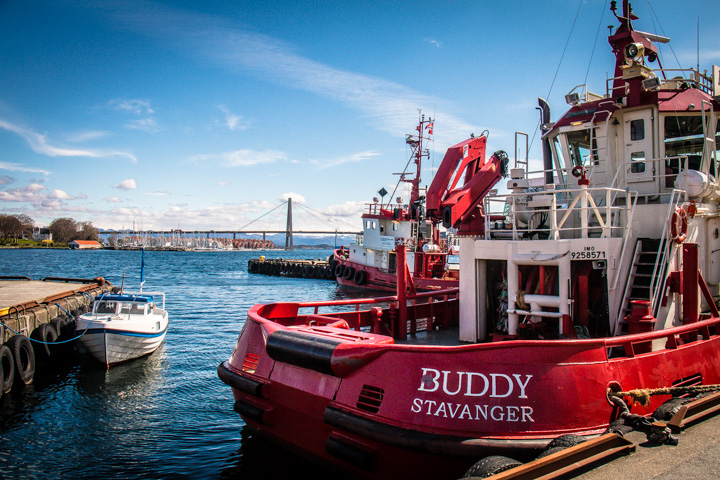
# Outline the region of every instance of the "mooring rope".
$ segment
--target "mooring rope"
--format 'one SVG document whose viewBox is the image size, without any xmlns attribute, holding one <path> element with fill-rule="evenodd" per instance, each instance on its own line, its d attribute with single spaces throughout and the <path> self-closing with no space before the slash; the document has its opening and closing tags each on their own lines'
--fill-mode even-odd
<svg viewBox="0 0 720 480">
<path fill-rule="evenodd" d="M 652 389 L 636 389 L 628 391 L 612 392 L 608 392 L 608 396 L 621 398 L 626 396 L 631 397 L 632 401 L 646 407 L 649 405 L 650 397 L 656 395 L 671 395 L 694 394 L 711 392 L 716 391 L 720 391 L 720 385 L 698 385 L 696 386 L 689 386 L 667 387 Z"/>
</svg>

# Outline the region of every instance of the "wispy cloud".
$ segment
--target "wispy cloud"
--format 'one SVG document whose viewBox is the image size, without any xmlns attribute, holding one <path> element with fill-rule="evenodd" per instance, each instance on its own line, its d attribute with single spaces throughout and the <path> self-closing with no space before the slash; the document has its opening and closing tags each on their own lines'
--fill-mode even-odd
<svg viewBox="0 0 720 480">
<path fill-rule="evenodd" d="M 222 157 L 225 167 L 251 166 L 261 164 L 269 164 L 284 160 L 287 160 L 287 156 L 283 151 L 267 150 L 260 151 L 245 149 L 222 153 Z"/>
<path fill-rule="evenodd" d="M 112 187 L 122 190 L 133 190 L 138 188 L 135 180 L 133 179 L 128 179 L 124 180 L 118 184 L 117 184 Z"/>
<path fill-rule="evenodd" d="M 150 102 L 145 100 L 137 99 L 113 99 L 107 103 L 114 109 L 137 115 L 150 115 L 155 113 L 153 109 L 150 106 Z"/>
<path fill-rule="evenodd" d="M 142 34 L 159 37 L 166 43 L 199 56 L 217 62 L 231 71 L 249 72 L 269 81 L 310 92 L 322 97 L 337 101 L 361 112 L 375 128 L 400 136 L 406 134 L 408 127 L 416 122 L 418 108 L 428 112 L 437 112 L 438 123 L 436 133 L 436 146 L 453 145 L 460 138 L 465 138 L 470 132 L 481 131 L 481 127 L 471 125 L 439 107 L 449 105 L 445 100 L 424 95 L 406 86 L 380 78 L 333 67 L 298 54 L 292 45 L 269 36 L 243 30 L 234 25 L 228 25 L 216 17 L 179 11 L 167 7 L 153 6 L 154 11 L 136 11 L 119 14 L 117 18 Z"/>
<path fill-rule="evenodd" d="M 120 203 L 122 202 L 118 197 L 114 196 L 113 197 L 109 197 L 102 199 L 106 202 L 111 203 Z"/>
<path fill-rule="evenodd" d="M 44 175 L 48 175 L 51 173 L 46 170 L 28 167 L 20 164 L 5 162 L 0 161 L 0 170 L 16 171 L 23 172 L 36 173 L 40 173 Z"/>
<path fill-rule="evenodd" d="M 360 163 L 370 159 L 381 154 L 377 152 L 371 151 L 365 151 L 345 156 L 337 157 L 325 160 L 314 159 L 310 162 L 318 166 L 319 169 L 325 169 L 348 163 Z"/>
<path fill-rule="evenodd" d="M 442 43 L 439 41 L 433 38 L 425 38 L 424 41 L 438 48 L 442 46 Z"/>
<path fill-rule="evenodd" d="M 126 157 L 134 163 L 137 162 L 136 157 L 126 152 L 97 150 L 93 149 L 78 149 L 61 147 L 51 144 L 48 140 L 46 135 L 39 134 L 28 128 L 22 127 L 2 119 L 0 119 L 0 128 L 16 134 L 24 138 L 35 153 L 52 157 L 79 157 L 102 158 L 116 156 Z"/>
<path fill-rule="evenodd" d="M 233 113 L 226 107 L 222 105 L 219 105 L 218 108 L 224 115 L 224 124 L 230 131 L 246 130 L 247 126 L 245 122 L 243 122 L 243 117 L 239 115 Z"/>
<path fill-rule="evenodd" d="M 230 168 L 237 167 L 248 167 L 260 164 L 270 164 L 288 160 L 288 155 L 281 151 L 269 150 L 261 150 L 243 149 L 217 154 L 202 154 L 191 156 L 187 161 L 194 164 L 201 164 L 209 162 L 218 162 L 223 166 Z"/>
<path fill-rule="evenodd" d="M 149 101 L 140 99 L 113 99 L 107 103 L 112 108 L 119 111 L 142 118 L 133 119 L 124 126 L 129 129 L 145 131 L 145 132 L 154 133 L 160 131 L 156 119 L 152 116 L 155 112 L 151 107 Z"/>
</svg>

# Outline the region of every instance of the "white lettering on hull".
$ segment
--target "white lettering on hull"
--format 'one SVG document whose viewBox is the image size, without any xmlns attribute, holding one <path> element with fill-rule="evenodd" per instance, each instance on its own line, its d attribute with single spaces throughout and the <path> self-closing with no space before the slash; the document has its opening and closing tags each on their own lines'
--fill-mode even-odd
<svg viewBox="0 0 720 480">
<path fill-rule="evenodd" d="M 484 397 L 491 399 L 528 399 L 527 391 L 532 375 L 492 373 L 442 371 L 430 368 L 422 368 L 421 382 L 418 391 L 422 392 L 443 394 L 449 397 L 470 397 L 466 400 L 475 400 Z M 532 407 L 525 405 L 495 405 L 461 402 L 453 402 L 416 398 L 412 402 L 411 410 L 413 413 L 437 417 L 462 420 L 500 422 L 534 422 Z"/>
<path fill-rule="evenodd" d="M 475 372 L 461 372 L 441 371 L 429 368 L 423 368 L 421 382 L 418 391 L 435 392 L 442 386 L 442 392 L 450 396 L 455 396 L 461 394 L 465 396 L 482 397 L 489 393 L 489 397 L 496 398 L 503 398 L 511 396 L 517 390 L 517 398 L 528 398 L 525 390 L 533 375 L 525 375 L 524 382 L 521 375 L 514 373 L 511 377 L 505 374 L 496 373 L 486 374 Z"/>
</svg>

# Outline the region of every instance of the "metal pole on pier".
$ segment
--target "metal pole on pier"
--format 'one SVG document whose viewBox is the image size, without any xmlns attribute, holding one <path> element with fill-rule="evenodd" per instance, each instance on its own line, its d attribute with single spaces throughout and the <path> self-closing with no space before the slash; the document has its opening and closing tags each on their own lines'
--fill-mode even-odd
<svg viewBox="0 0 720 480">
<path fill-rule="evenodd" d="M 286 237 L 285 250 L 294 250 L 293 242 L 292 229 L 292 198 L 288 198 L 287 222 L 286 231 Z"/>
</svg>

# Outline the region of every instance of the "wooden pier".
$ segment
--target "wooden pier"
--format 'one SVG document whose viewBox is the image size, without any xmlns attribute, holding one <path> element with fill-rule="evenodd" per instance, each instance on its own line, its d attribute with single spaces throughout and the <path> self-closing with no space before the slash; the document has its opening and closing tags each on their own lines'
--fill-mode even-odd
<svg viewBox="0 0 720 480">
<path fill-rule="evenodd" d="M 49 368 L 58 363 L 66 353 L 72 349 L 71 341 L 75 335 L 75 320 L 77 316 L 89 310 L 96 295 L 112 291 L 115 287 L 101 277 L 90 279 L 61 278 L 49 277 L 42 280 L 33 280 L 27 277 L 0 277 L 0 396 L 10 392 L 12 388 L 21 388 L 32 382 L 37 368 Z"/>
</svg>

